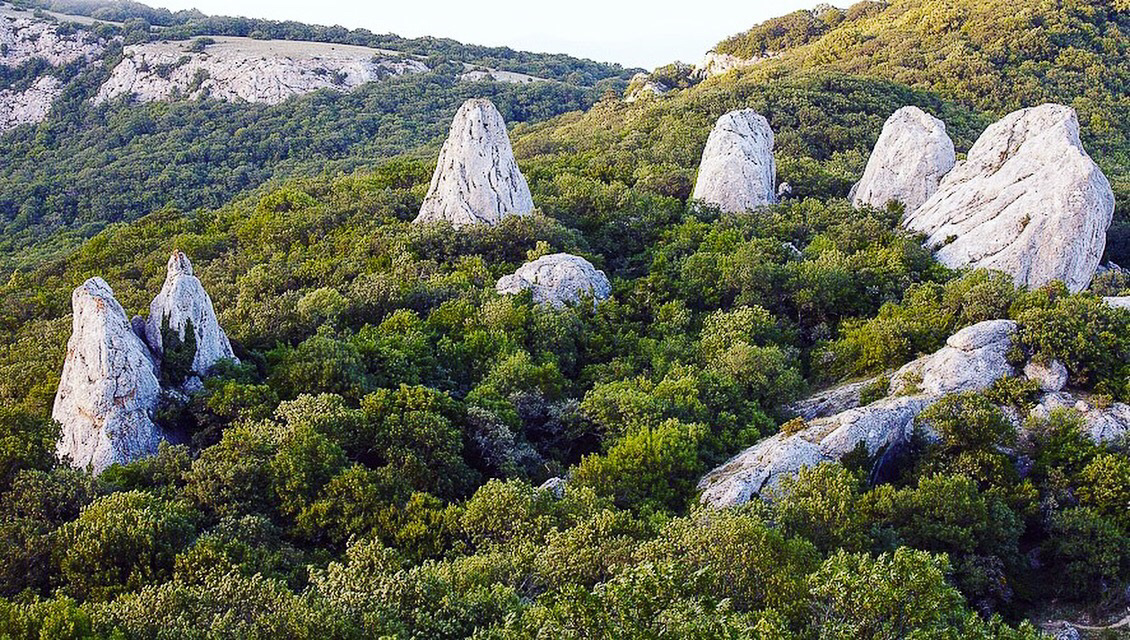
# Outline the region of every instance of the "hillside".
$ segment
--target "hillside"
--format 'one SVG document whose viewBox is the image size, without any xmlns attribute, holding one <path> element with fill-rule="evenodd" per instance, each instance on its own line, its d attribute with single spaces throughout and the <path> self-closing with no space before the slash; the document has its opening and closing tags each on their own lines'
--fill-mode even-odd
<svg viewBox="0 0 1130 640">
<path fill-rule="evenodd" d="M 159 29 L 127 14 L 120 23 L 76 24 L 68 14 L 34 13 L 4 5 L 0 28 L 9 43 L 0 66 L 7 89 L 0 97 L 10 125 L 0 140 L 0 212 L 0 272 L 35 263 L 88 237 L 110 222 L 132 219 L 167 206 L 181 210 L 218 206 L 236 194 L 282 176 L 376 165 L 395 155 L 435 144 L 457 105 L 474 94 L 493 97 L 513 122 L 536 121 L 592 104 L 607 81 L 616 89 L 622 68 L 563 57 L 466 46 L 448 41 L 413 41 L 356 31 L 223 19 L 177 24 L 190 31 L 174 33 L 171 25 Z"/>
<path fill-rule="evenodd" d="M 1116 224 L 1126 221 L 1125 143 L 1095 113 L 1123 114 L 1124 10 L 1119 7 L 1032 4 L 1063 39 L 1010 43 L 987 77 L 963 54 L 930 83 L 910 59 L 941 50 L 961 51 L 1025 11 L 986 11 L 974 1 L 907 1 L 785 16 L 719 45 L 719 52 L 757 60 L 710 76 L 676 64 L 657 73 L 671 90 L 633 100 L 566 82 L 466 83 L 462 63 L 381 79 L 348 92 L 324 90 L 272 105 L 212 100 L 93 105 L 94 80 L 75 103 L 58 103 L 44 125 L 13 129 L 5 189 L 45 208 L 27 206 L 20 267 L 0 282 L 0 635 L 101 637 L 517 638 L 1044 638 L 1068 619 L 1081 634 L 1124 618 L 1130 581 L 1130 296 L 1130 274 L 1104 263 L 1126 254 L 1125 235 L 1112 228 L 1100 273 L 1071 293 L 1060 283 L 1018 288 L 1012 273 L 947 269 L 905 224 L 904 205 L 856 206 L 848 198 L 891 114 L 910 105 L 939 118 L 962 160 L 1012 106 L 1055 97 L 1077 106 L 1085 148 L 1114 183 Z M 718 117 L 749 107 L 771 128 L 774 180 L 791 186 L 782 201 L 731 214 L 691 198 Z M 54 458 L 64 435 L 92 417 L 68 405 L 68 426 L 53 421 L 60 386 L 83 384 L 108 366 L 114 393 L 85 400 L 112 413 L 147 399 L 157 406 L 142 422 L 167 435 L 156 450 L 93 474 Z M 504 179 L 536 207 L 475 224 L 416 220 L 432 197 L 474 200 L 476 183 L 501 207 Z M 520 276 L 524 269 L 563 254 L 603 285 L 557 307 Z M 201 313 L 231 355 L 196 373 L 197 333 L 176 331 L 169 309 Z M 1032 68 L 1093 36 L 1101 75 L 1044 85 L 1030 78 L 1071 72 L 1068 63 Z M 864 26 L 874 39 L 905 51 L 860 49 L 817 64 L 812 52 Z M 50 7 L 135 21 L 150 9 L 124 2 L 99 9 L 71 1 Z M 206 19 L 153 11 L 147 19 L 175 30 Z M 90 357 L 104 336 L 127 367 Z M 921 19 L 946 7 L 951 20 L 932 33 Z M 73 224 L 66 211 L 84 215 L 74 236 L 51 232 Z M 580 277 L 568 271 L 546 276 L 559 287 Z M 460 125 L 438 146 L 458 107 Z M 131 388 L 129 367 L 150 376 Z M 544 68 L 504 71 L 549 78 Z"/>
</svg>

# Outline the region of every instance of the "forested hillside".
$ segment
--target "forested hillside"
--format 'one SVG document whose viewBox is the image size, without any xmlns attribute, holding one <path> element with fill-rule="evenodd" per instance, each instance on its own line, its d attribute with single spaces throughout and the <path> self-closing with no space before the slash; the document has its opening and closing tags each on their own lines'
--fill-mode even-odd
<svg viewBox="0 0 1130 640">
<path fill-rule="evenodd" d="M 590 106 L 604 90 L 624 87 L 623 68 L 564 56 L 475 47 L 438 39 L 412 40 L 338 28 L 201 16 L 197 13 L 170 14 L 132 3 L 55 3 L 42 7 L 122 22 L 74 27 L 107 39 L 107 52 L 92 67 L 74 63 L 54 70 L 40 59 L 3 68 L 7 87 L 20 90 L 46 74 L 66 82 L 64 94 L 52 104 L 48 120 L 4 133 L 0 140 L 0 272 L 32 264 L 75 245 L 111 222 L 133 219 L 167 206 L 181 211 L 216 206 L 273 178 L 374 167 L 397 155 L 437 144 L 457 105 L 474 94 L 492 98 L 511 122 L 537 121 Z M 163 40 L 191 42 L 190 37 L 208 34 L 287 39 L 369 46 L 421 57 L 429 71 L 369 83 L 351 92 L 323 91 L 271 105 L 206 99 L 140 103 L 125 99 L 93 105 L 91 99 L 123 56 L 122 44 Z M 522 84 L 462 79 L 468 66 L 526 73 L 551 81 Z"/>
<path fill-rule="evenodd" d="M 727 52 L 787 54 L 634 104 L 559 85 L 449 85 L 442 74 L 405 77 L 347 94 L 318 93 L 275 108 L 209 103 L 96 108 L 3 138 L 45 148 L 49 167 L 69 167 L 52 127 L 70 131 L 84 170 L 35 179 L 86 180 L 105 197 L 67 204 L 76 211 L 119 202 L 83 220 L 97 235 L 64 252 L 42 240 L 0 287 L 0 637 L 283 638 L 1040 638 L 1036 623 L 1063 618 L 1103 626 L 1124 616 L 1130 573 L 1130 462 L 1127 438 L 1095 441 L 1081 410 L 1034 411 L 1043 390 L 1028 376 L 1003 377 L 986 390 L 948 395 L 923 413 L 910 443 L 880 462 L 865 449 L 800 472 L 771 497 L 728 510 L 703 507 L 696 486 L 703 474 L 767 436 L 804 429 L 789 405 L 831 384 L 877 376 L 859 395 L 873 400 L 891 394 L 889 372 L 942 346 L 958 329 L 987 320 L 1015 321 L 1017 341 L 1005 364 L 1059 362 L 1070 375 L 1063 392 L 1098 410 L 1130 401 L 1130 313 L 1101 299 L 1130 292 L 1127 274 L 1111 270 L 1079 294 L 1054 284 L 1029 292 L 999 272 L 947 270 L 901 225 L 901 206 L 855 208 L 847 199 L 888 116 L 910 104 L 941 118 L 962 155 L 1002 111 L 1054 97 L 1076 105 L 1088 150 L 1116 184 L 1117 217 L 1126 217 L 1125 82 L 1126 7 L 1034 4 L 1044 25 L 1094 35 L 1102 69 L 1045 85 L 1025 81 L 1071 69 L 1054 61 L 1071 46 L 1055 38 L 994 60 L 989 76 L 927 56 L 965 50 L 951 39 L 1024 14 L 1025 0 L 987 13 L 985 2 L 906 0 L 886 6 L 860 5 L 815 26 L 794 15 L 728 41 Z M 241 364 L 221 360 L 197 392 L 167 394 L 155 421 L 175 437 L 155 456 L 92 475 L 54 459 L 60 428 L 49 417 L 72 327 L 71 291 L 93 275 L 106 279 L 127 315 L 147 315 L 173 249 L 188 254 Z M 462 97 L 490 97 L 511 123 L 512 146 L 538 211 L 490 225 L 415 224 L 434 166 L 435 146 Z M 724 214 L 689 198 L 707 137 L 720 114 L 751 106 L 772 124 L 777 181 L 790 183 L 793 197 L 752 214 Z M 611 298 L 556 308 L 495 292 L 495 282 L 529 260 L 558 252 L 584 256 L 610 277 Z M 866 27 L 877 43 L 816 64 L 810 53 L 837 34 Z M 213 182 L 266 160 L 287 178 L 248 192 L 266 173 L 233 184 Z M 165 209 L 120 224 L 131 197 Z M 896 37 L 906 49 L 885 66 L 869 63 Z M 1107 257 L 1124 256 L 1124 236 L 1111 232 Z M 981 77 L 995 83 L 974 95 L 963 92 Z M 6 190 L 28 188 L 11 172 Z M 941 68 L 932 84 L 917 72 Z"/>
</svg>

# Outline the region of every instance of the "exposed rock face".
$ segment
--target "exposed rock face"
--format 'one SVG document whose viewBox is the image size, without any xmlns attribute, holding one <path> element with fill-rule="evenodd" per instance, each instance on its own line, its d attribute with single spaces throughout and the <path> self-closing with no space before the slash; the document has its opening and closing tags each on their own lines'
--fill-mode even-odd
<svg viewBox="0 0 1130 640">
<path fill-rule="evenodd" d="M 1089 402 L 1080 395 L 1060 391 L 1045 394 L 1039 399 L 1039 403 L 1030 413 L 1031 417 L 1046 418 L 1053 409 L 1073 409 L 1079 412 L 1083 419 L 1085 433 L 1096 443 L 1108 443 L 1120 441 L 1130 430 L 1130 405 L 1122 403 L 1114 403 L 1101 408 Z"/>
<path fill-rule="evenodd" d="M 1033 360 L 1024 367 L 1024 374 L 1028 379 L 1037 381 L 1044 392 L 1059 392 L 1066 386 L 1068 379 L 1068 372 L 1063 364 L 1054 359 L 1049 363 L 1040 363 Z"/>
<path fill-rule="evenodd" d="M 710 51 L 703 58 L 694 68 L 695 75 L 703 79 L 725 74 L 733 70 L 753 65 L 772 56 L 768 56 L 749 59 L 742 58 L 729 54 Z"/>
<path fill-rule="evenodd" d="M 496 285 L 496 291 L 501 294 L 516 294 L 528 289 L 532 291 L 534 303 L 561 307 L 567 304 L 576 304 L 585 295 L 592 295 L 595 303 L 608 298 L 611 293 L 610 283 L 603 271 L 598 270 L 588 261 L 578 256 L 562 253 L 544 256 L 525 264 L 514 273 L 500 278 Z"/>
<path fill-rule="evenodd" d="M 751 211 L 776 202 L 776 169 L 773 154 L 774 137 L 768 121 L 750 108 L 727 113 L 720 117 L 709 136 L 704 149 L 692 198 L 718 207 L 726 212 L 737 213 Z"/>
<path fill-rule="evenodd" d="M 489 81 L 510 84 L 528 84 L 546 82 L 551 82 L 548 79 L 516 72 L 477 67 L 464 63 L 468 70 L 459 75 L 458 79 L 462 82 L 474 82 Z"/>
<path fill-rule="evenodd" d="M 1106 232 L 1113 214 L 1114 198 L 1109 181 L 1082 148 L 1076 112 L 1069 107 L 1049 104 L 1012 113 L 988 128 L 971 149 L 967 158 L 946 175 L 936 193 L 903 220 L 906 228 L 927 234 L 927 246 L 935 249 L 937 260 L 948 266 L 993 268 L 1011 274 L 1017 284 L 1036 288 L 1056 279 L 1064 281 L 1072 292 L 1082 290 L 1090 283 L 1105 248 Z"/>
<path fill-rule="evenodd" d="M 942 121 L 912 105 L 898 110 L 887 120 L 871 155 L 862 178 L 853 190 L 852 201 L 857 206 L 885 207 L 890 200 L 902 203 L 907 213 L 913 212 L 935 193 L 941 180 L 955 165 L 955 149 Z"/>
<path fill-rule="evenodd" d="M 1124 296 L 1120 297 L 1105 297 L 1104 301 L 1107 305 L 1117 309 L 1126 309 L 1130 310 L 1130 296 Z"/>
<path fill-rule="evenodd" d="M 797 406 L 810 421 L 799 431 L 792 433 L 781 432 L 753 446 L 706 475 L 699 483 L 703 502 L 718 507 L 738 505 L 774 489 L 783 477 L 794 475 L 802 468 L 828 461 L 837 461 L 863 443 L 869 455 L 905 441 L 913 431 L 917 415 L 944 395 L 957 392 L 984 390 L 998 379 L 1015 373 L 1005 357 L 1017 328 L 1014 322 L 1003 320 L 993 320 L 973 325 L 955 333 L 941 350 L 906 365 L 892 376 L 891 389 L 895 394 L 860 408 L 859 390 L 868 382 L 853 384 L 821 394 L 817 399 Z"/>
<path fill-rule="evenodd" d="M 1007 353 L 1012 344 L 1012 338 L 1018 329 L 1014 321 L 1007 320 L 990 320 L 964 328 L 947 339 L 946 346 L 933 354 L 920 358 L 900 368 L 891 378 L 891 393 L 923 393 L 934 396 L 985 389 L 998 379 L 1013 374 L 1013 368 L 1007 360 Z"/>
<path fill-rule="evenodd" d="M 529 188 L 515 160 L 503 118 L 491 102 L 484 99 L 472 99 L 464 103 L 456 114 L 448 137 L 441 150 L 438 163 L 420 212 L 414 222 L 420 223 L 446 220 L 456 227 L 477 223 L 496 224 L 509 215 L 525 215 L 531 213 L 534 207 Z"/>
<path fill-rule="evenodd" d="M 261 41 L 247 38 L 213 37 L 216 43 L 209 45 L 202 52 L 190 50 L 191 42 L 156 42 L 127 46 L 123 57 L 95 97 L 96 104 L 127 95 L 142 102 L 211 97 L 219 100 L 277 104 L 291 97 L 323 89 L 347 91 L 366 83 L 392 76 L 428 71 L 426 65 L 418 60 L 388 51 L 356 46 L 279 40 Z"/>
<path fill-rule="evenodd" d="M 123 309 L 113 296 L 112 289 L 100 278 L 92 278 L 76 289 L 72 295 L 73 328 L 51 417 L 62 424 L 62 434 L 57 446 L 57 454 L 69 456 L 76 468 L 92 468 L 96 474 L 114 463 L 124 463 L 155 454 L 162 435 L 152 419 L 160 393 L 158 381 L 146 346 L 133 332 Z"/>
<path fill-rule="evenodd" d="M 27 89 L 19 92 L 8 89 L 0 90 L 0 131 L 5 131 L 24 124 L 35 124 L 45 120 L 55 99 L 62 93 L 62 84 L 57 78 L 50 76 L 43 76 L 38 79 Z"/>
<path fill-rule="evenodd" d="M 653 97 L 662 96 L 670 92 L 671 88 L 660 82 L 651 79 L 649 74 L 640 72 L 634 75 L 625 93 L 624 102 L 633 103 L 646 97 Z"/>
<path fill-rule="evenodd" d="M 54 68 L 80 61 L 90 62 L 101 56 L 106 44 L 89 32 L 81 30 L 63 35 L 59 33 L 59 26 L 53 22 L 16 14 L 7 9 L 0 13 L 0 66 L 18 67 L 36 58 L 43 59 Z"/>
<path fill-rule="evenodd" d="M 170 328 L 176 331 L 184 340 L 186 324 L 191 321 L 196 341 L 196 351 L 191 370 L 199 376 L 203 376 L 219 359 L 235 359 L 230 342 L 218 323 L 212 302 L 198 278 L 194 275 L 190 261 L 184 253 L 175 250 L 168 262 L 167 276 L 162 289 L 150 304 L 150 314 L 145 326 L 146 341 L 157 355 L 163 354 L 161 329 L 164 318 L 168 318 Z"/>
</svg>

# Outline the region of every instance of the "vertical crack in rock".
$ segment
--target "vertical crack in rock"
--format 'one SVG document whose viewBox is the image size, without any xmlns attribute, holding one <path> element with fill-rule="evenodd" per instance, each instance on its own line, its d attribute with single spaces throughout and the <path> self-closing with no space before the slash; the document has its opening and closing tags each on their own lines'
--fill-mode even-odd
<svg viewBox="0 0 1130 640">
<path fill-rule="evenodd" d="M 63 426 L 57 449 L 58 455 L 68 457 L 76 468 L 90 468 L 97 474 L 113 463 L 126 463 L 155 454 L 162 435 L 152 420 L 160 394 L 156 373 L 146 346 L 131 328 L 129 320 L 107 284 L 100 278 L 92 278 L 72 292 L 73 328 L 51 416 Z"/>
<path fill-rule="evenodd" d="M 516 162 L 502 116 L 489 100 L 473 99 L 464 103 L 455 116 L 449 135 L 442 148 L 429 190 L 415 222 L 421 223 L 446 220 L 456 227 L 477 223 L 496 224 L 509 215 L 525 215 L 531 213 L 534 207 L 529 188 Z"/>
<path fill-rule="evenodd" d="M 988 128 L 973 146 L 966 159 L 944 177 L 936 193 L 903 220 L 904 227 L 927 235 L 926 246 L 934 250 L 939 261 L 952 268 L 974 266 L 995 269 L 1011 274 L 1016 284 L 1035 288 L 1060 279 L 1074 292 L 1087 288 L 1103 255 L 1114 208 L 1114 196 L 1110 183 L 1083 148 L 1079 136 L 1079 123 L 1074 108 L 1049 104 L 1012 113 Z"/>
<path fill-rule="evenodd" d="M 717 207 L 726 212 L 737 213 L 752 211 L 777 202 L 776 191 L 776 169 L 773 154 L 774 136 L 768 121 L 751 109 L 730 112 L 720 117 L 710 134 L 704 149 L 692 198 Z"/>
</svg>

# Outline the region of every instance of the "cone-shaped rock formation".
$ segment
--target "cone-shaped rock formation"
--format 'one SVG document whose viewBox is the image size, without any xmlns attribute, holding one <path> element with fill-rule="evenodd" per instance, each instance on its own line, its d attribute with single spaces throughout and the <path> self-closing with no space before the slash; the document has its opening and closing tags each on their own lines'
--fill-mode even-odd
<svg viewBox="0 0 1130 640">
<path fill-rule="evenodd" d="M 530 214 L 534 207 L 529 188 L 516 162 L 503 118 L 491 102 L 484 99 L 472 99 L 464 103 L 455 116 L 449 135 L 443 146 L 425 199 L 415 222 L 449 221 L 455 227 L 478 223 L 497 224 L 506 216 Z"/>
</svg>

